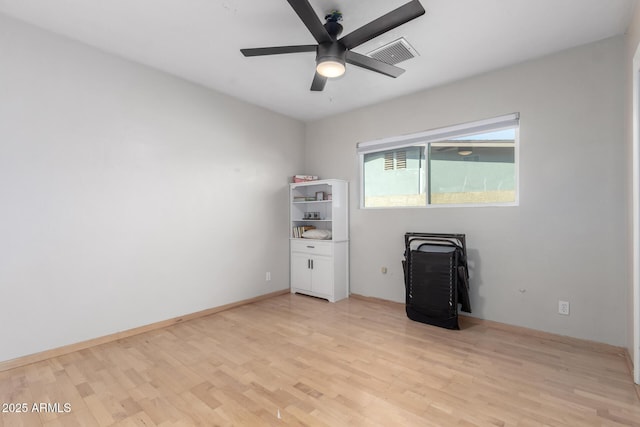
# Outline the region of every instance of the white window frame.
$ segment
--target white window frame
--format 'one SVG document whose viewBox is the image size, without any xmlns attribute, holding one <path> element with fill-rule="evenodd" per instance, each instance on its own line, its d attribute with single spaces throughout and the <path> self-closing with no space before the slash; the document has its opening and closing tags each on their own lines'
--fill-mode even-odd
<svg viewBox="0 0 640 427">
<path fill-rule="evenodd" d="M 519 133 L 520 117 L 519 113 L 512 113 L 507 115 L 471 122 L 433 129 L 417 133 L 358 143 L 357 150 L 359 166 L 360 194 L 360 209 L 395 209 L 418 208 L 465 207 L 519 206 L 520 191 L 519 186 Z M 427 202 L 424 206 L 400 206 L 378 207 L 365 207 L 364 202 L 364 158 L 366 154 L 415 146 L 426 146 L 431 143 L 481 133 L 501 130 L 515 128 L 514 160 L 515 164 L 515 201 L 510 202 L 448 204 L 431 204 Z M 429 161 L 427 157 L 425 167 L 429 168 Z M 431 182 L 426 182 L 427 187 Z"/>
</svg>

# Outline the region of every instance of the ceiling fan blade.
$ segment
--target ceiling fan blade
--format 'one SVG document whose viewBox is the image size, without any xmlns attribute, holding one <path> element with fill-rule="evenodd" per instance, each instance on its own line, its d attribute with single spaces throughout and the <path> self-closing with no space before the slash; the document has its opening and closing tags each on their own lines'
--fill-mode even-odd
<svg viewBox="0 0 640 427">
<path fill-rule="evenodd" d="M 333 41 L 330 36 L 308 1 L 306 0 L 288 0 L 289 3 L 311 33 L 318 43 L 325 43 Z"/>
<path fill-rule="evenodd" d="M 418 0 L 414 0 L 394 10 L 365 25 L 341 38 L 339 41 L 342 42 L 347 49 L 351 49 L 364 43 L 407 22 L 412 20 L 424 14 L 425 10 Z"/>
<path fill-rule="evenodd" d="M 395 78 L 401 75 L 406 70 L 369 57 L 352 51 L 347 51 L 345 61 L 350 64 L 354 65 L 373 71 Z"/>
<path fill-rule="evenodd" d="M 325 77 L 316 72 L 311 86 L 311 91 L 323 91 L 327 81 L 327 77 Z"/>
<path fill-rule="evenodd" d="M 240 50 L 245 57 L 258 56 L 269 55 L 284 54 L 304 52 L 315 52 L 318 45 L 293 45 L 291 46 L 269 47 L 260 48 L 256 48 L 242 49 Z"/>
</svg>

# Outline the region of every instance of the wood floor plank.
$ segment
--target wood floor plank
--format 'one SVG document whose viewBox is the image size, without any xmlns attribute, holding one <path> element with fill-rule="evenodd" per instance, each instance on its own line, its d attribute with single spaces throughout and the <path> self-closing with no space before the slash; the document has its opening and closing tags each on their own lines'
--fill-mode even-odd
<svg viewBox="0 0 640 427">
<path fill-rule="evenodd" d="M 462 319 L 462 331 L 451 331 L 407 320 L 403 305 L 353 297 L 334 304 L 296 294 L 279 296 L 81 350 L 0 373 L 0 403 L 46 403 L 69 404 L 71 410 L 0 414 L 0 426 L 142 426 L 151 427 L 182 426 L 392 426 L 640 426 L 640 404 L 628 369 L 626 356 L 612 347 L 475 320 Z"/>
</svg>

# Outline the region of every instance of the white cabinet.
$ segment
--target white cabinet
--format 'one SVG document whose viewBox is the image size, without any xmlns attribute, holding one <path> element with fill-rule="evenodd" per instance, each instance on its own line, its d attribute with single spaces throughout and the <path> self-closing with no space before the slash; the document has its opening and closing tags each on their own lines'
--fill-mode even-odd
<svg viewBox="0 0 640 427">
<path fill-rule="evenodd" d="M 348 182 L 340 180 L 322 180 L 290 184 L 290 249 L 291 291 L 323 298 L 333 302 L 349 296 L 348 264 Z M 328 239 L 302 238 L 303 231 L 311 227 L 332 236 Z"/>
<path fill-rule="evenodd" d="M 340 242 L 322 241 L 307 239 L 297 239 L 291 241 L 291 291 L 319 297 L 334 302 L 348 297 L 348 242 Z"/>
<path fill-rule="evenodd" d="M 299 253 L 291 252 L 291 280 L 295 285 L 298 292 L 307 293 L 333 300 L 334 293 L 332 288 L 333 278 L 332 279 L 333 272 L 332 257 L 324 256 L 317 256 L 307 253 Z"/>
</svg>

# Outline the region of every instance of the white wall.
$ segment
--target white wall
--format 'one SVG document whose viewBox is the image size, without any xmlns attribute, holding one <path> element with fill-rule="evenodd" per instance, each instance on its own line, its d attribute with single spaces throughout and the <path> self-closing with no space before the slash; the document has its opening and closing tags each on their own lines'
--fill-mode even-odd
<svg viewBox="0 0 640 427">
<path fill-rule="evenodd" d="M 396 301 L 404 301 L 404 288 L 401 264 L 403 253 L 403 234 L 409 231 L 467 233 L 471 272 L 471 298 L 474 316 L 545 331 L 618 345 L 626 345 L 628 262 L 626 255 L 627 215 L 625 211 L 627 166 L 624 132 L 624 96 L 623 77 L 624 37 L 618 37 L 355 111 L 311 123 L 307 126 L 306 155 L 307 173 L 350 180 L 351 184 L 351 292 Z M 358 208 L 359 182 L 355 143 L 501 115 L 512 112 L 521 112 L 520 181 L 520 207 L 505 207 L 362 210 Z M 571 316 L 557 315 L 558 299 L 571 301 Z M 381 274 L 380 266 L 388 266 L 388 275 Z"/>
<path fill-rule="evenodd" d="M 302 171 L 304 124 L 37 29 L 0 15 L 0 284 L 2 303 L 0 322 L 3 326 L 1 361 L 288 288 L 287 187 L 289 176 Z M 265 271 L 272 272 L 272 282 L 265 282 Z"/>
</svg>

